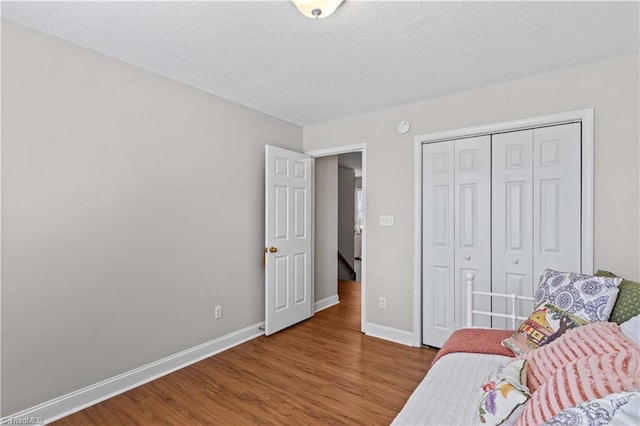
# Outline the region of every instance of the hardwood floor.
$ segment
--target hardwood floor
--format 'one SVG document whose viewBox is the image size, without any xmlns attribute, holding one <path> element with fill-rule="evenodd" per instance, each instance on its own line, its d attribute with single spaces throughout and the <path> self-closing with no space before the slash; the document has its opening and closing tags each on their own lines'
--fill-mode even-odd
<svg viewBox="0 0 640 426">
<path fill-rule="evenodd" d="M 341 303 L 318 313 L 311 319 L 268 337 L 262 336 L 62 419 L 55 425 L 229 425 L 262 424 L 266 425 L 355 424 L 389 424 L 425 374 L 437 350 L 428 348 L 414 348 L 363 335 L 360 331 L 360 283 L 348 281 L 339 281 L 339 292 Z"/>
</svg>

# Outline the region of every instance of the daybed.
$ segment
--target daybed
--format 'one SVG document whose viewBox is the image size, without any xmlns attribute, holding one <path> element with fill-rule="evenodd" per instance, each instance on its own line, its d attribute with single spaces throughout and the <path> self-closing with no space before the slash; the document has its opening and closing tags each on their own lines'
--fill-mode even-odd
<svg viewBox="0 0 640 426">
<path fill-rule="evenodd" d="M 424 380 L 418 386 L 394 421 L 393 425 L 463 425 L 502 424 L 597 425 L 616 424 L 640 425 L 640 284 L 620 279 L 605 271 L 598 271 L 596 277 L 547 270 L 543 275 L 534 301 L 534 309 L 529 317 L 515 317 L 515 306 L 511 314 L 490 314 L 524 321 L 516 331 L 475 328 L 465 328 L 455 331 L 439 352 Z M 473 300 L 472 280 L 470 276 L 468 300 Z M 469 303 L 467 317 L 472 319 L 473 310 Z M 517 300 L 515 295 L 500 295 Z"/>
</svg>

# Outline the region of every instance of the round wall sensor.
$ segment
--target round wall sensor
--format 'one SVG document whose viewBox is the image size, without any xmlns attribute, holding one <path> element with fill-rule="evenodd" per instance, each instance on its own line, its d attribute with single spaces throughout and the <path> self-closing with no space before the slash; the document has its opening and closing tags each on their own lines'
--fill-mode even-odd
<svg viewBox="0 0 640 426">
<path fill-rule="evenodd" d="M 404 134 L 408 133 L 411 128 L 411 124 L 407 121 L 402 121 L 398 124 L 397 129 L 400 134 Z"/>
</svg>

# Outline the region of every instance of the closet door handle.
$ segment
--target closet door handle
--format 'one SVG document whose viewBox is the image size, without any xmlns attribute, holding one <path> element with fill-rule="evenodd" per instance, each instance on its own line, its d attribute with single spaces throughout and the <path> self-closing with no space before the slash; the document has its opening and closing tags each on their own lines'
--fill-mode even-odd
<svg viewBox="0 0 640 426">
<path fill-rule="evenodd" d="M 469 261 L 467 260 L 471 260 L 471 256 L 468 255 L 464 257 L 465 259 L 465 260 Z"/>
<path fill-rule="evenodd" d="M 519 260 L 518 259 L 514 259 L 513 261 L 514 262 L 512 263 L 517 265 L 519 262 Z"/>
</svg>

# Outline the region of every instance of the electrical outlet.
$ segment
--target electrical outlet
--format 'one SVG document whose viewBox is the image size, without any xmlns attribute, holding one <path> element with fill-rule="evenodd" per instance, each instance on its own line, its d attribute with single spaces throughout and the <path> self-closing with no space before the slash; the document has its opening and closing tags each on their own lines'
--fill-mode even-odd
<svg viewBox="0 0 640 426">
<path fill-rule="evenodd" d="M 386 309 L 386 298 L 384 297 L 380 297 L 379 302 L 380 309 L 381 308 Z"/>
<path fill-rule="evenodd" d="M 217 319 L 215 320 L 222 318 L 222 306 L 218 305 L 219 306 L 215 306 L 214 311 L 214 319 Z"/>
</svg>

